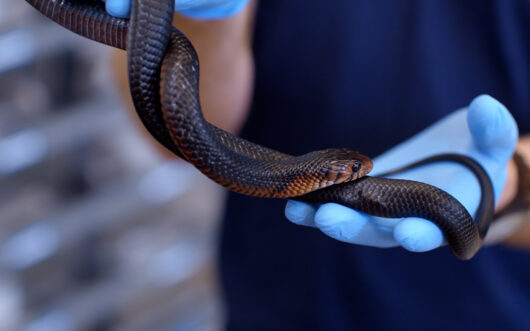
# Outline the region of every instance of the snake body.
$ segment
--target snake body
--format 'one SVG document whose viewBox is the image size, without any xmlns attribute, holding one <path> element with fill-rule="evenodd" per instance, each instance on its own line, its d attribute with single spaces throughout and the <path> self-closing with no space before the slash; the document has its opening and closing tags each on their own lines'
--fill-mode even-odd
<svg viewBox="0 0 530 331">
<path fill-rule="evenodd" d="M 130 20 L 115 18 L 105 13 L 102 2 L 91 0 L 25 0 L 39 11 L 64 27 L 87 38 L 118 48 L 127 50 L 129 80 L 131 93 L 136 110 L 148 131 L 166 148 L 191 163 L 212 180 L 233 191 L 253 196 L 275 198 L 291 198 L 312 203 L 337 202 L 372 215 L 387 217 L 402 217 L 415 216 L 430 219 L 441 228 L 453 253 L 460 259 L 469 259 L 477 252 L 481 245 L 493 215 L 493 189 L 488 176 L 480 165 L 468 157 L 452 154 L 438 155 L 410 165 L 406 169 L 441 160 L 449 160 L 463 164 L 475 174 L 481 184 L 482 198 L 474 220 L 464 207 L 448 193 L 427 184 L 418 182 L 365 176 L 372 169 L 372 162 L 368 157 L 349 149 L 329 149 L 313 152 L 300 156 L 291 156 L 247 141 L 213 126 L 204 119 L 200 107 L 198 89 L 199 65 L 194 48 L 187 38 L 171 24 L 173 12 L 173 0 L 133 0 Z"/>
</svg>

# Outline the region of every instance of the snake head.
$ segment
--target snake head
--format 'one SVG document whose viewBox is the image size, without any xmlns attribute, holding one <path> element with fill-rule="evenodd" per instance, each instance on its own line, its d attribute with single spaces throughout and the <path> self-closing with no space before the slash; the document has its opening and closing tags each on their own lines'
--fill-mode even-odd
<svg viewBox="0 0 530 331">
<path fill-rule="evenodd" d="M 336 184 L 355 180 L 365 176 L 372 170 L 373 164 L 370 158 L 355 151 L 347 149 L 342 149 L 337 152 L 334 160 L 330 161 L 326 173 L 326 180 L 327 180 Z"/>
</svg>

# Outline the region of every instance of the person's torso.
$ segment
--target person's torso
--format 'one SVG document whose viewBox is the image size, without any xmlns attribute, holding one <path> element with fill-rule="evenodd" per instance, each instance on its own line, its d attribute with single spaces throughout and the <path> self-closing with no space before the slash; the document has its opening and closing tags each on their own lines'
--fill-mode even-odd
<svg viewBox="0 0 530 331">
<path fill-rule="evenodd" d="M 288 153 L 299 154 L 330 147 L 348 147 L 374 157 L 433 123 L 452 111 L 465 106 L 477 95 L 487 93 L 498 99 L 510 109 L 518 122 L 521 133 L 530 132 L 530 2 L 525 0 L 471 1 L 341 1 L 327 2 L 300 0 L 286 1 L 262 0 L 258 5 L 254 41 L 256 73 L 254 97 L 250 115 L 242 134 L 245 139 Z M 530 253 L 501 247 L 486 247 L 473 260 L 464 263 L 455 259 L 446 247 L 426 254 L 412 254 L 400 249 L 375 249 L 339 243 L 316 230 L 290 224 L 283 216 L 284 201 L 250 198 L 230 193 L 221 238 L 221 267 L 223 284 L 228 305 L 229 327 L 235 329 L 295 329 L 305 327 L 312 329 L 444 329 L 454 326 L 488 328 L 529 329 L 530 322 Z"/>
</svg>

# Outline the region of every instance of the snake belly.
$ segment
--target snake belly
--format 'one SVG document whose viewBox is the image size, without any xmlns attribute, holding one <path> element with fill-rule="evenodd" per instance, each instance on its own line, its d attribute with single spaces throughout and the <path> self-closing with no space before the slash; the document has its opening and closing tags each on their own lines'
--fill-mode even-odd
<svg viewBox="0 0 530 331">
<path fill-rule="evenodd" d="M 489 177 L 478 163 L 462 155 L 442 155 L 412 164 L 416 166 L 439 160 L 449 160 L 462 163 L 474 173 L 481 184 L 482 198 L 474 220 L 465 208 L 449 194 L 428 184 L 411 181 L 364 176 L 372 169 L 372 160 L 358 152 L 345 148 L 316 151 L 300 156 L 292 156 L 252 143 L 213 126 L 204 119 L 200 106 L 198 85 L 199 63 L 193 46 L 181 32 L 172 26 L 173 0 L 133 0 L 130 20 L 112 17 L 106 13 L 101 2 L 92 0 L 25 0 L 42 13 L 64 27 L 87 38 L 127 51 L 129 82 L 135 108 L 145 127 L 156 140 L 175 154 L 191 163 L 212 180 L 233 191 L 253 196 L 273 198 L 291 198 L 314 203 L 337 202 L 375 216 L 390 217 L 423 217 L 432 221 L 441 228 L 454 255 L 461 259 L 469 259 L 479 250 L 493 215 L 493 193 Z"/>
</svg>

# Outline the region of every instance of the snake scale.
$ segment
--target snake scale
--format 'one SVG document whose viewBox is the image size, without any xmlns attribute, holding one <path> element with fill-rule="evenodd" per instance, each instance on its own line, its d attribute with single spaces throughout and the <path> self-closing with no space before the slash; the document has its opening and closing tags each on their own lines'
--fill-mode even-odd
<svg viewBox="0 0 530 331">
<path fill-rule="evenodd" d="M 455 154 L 443 154 L 427 158 L 395 171 L 393 173 L 440 160 L 458 162 L 470 169 L 476 175 L 481 187 L 482 197 L 474 219 L 456 199 L 444 191 L 422 182 L 365 176 L 372 169 L 372 162 L 368 157 L 349 149 L 330 149 L 312 152 L 301 156 L 291 156 L 247 141 L 213 126 L 204 119 L 200 106 L 198 85 L 199 69 L 198 59 L 192 44 L 179 30 L 172 26 L 173 0 L 133 0 L 130 20 L 112 17 L 105 12 L 102 2 L 95 0 L 25 0 L 46 16 L 66 28 L 87 38 L 118 48 L 127 50 L 127 56 L 130 90 L 136 110 L 144 125 L 154 138 L 175 154 L 191 163 L 212 180 L 231 190 L 252 196 L 274 198 L 289 198 L 312 203 L 337 202 L 368 214 L 386 217 L 421 217 L 431 220 L 441 228 L 454 255 L 461 259 L 470 259 L 479 250 L 493 216 L 493 191 L 491 181 L 482 167 L 469 157 Z"/>
</svg>

